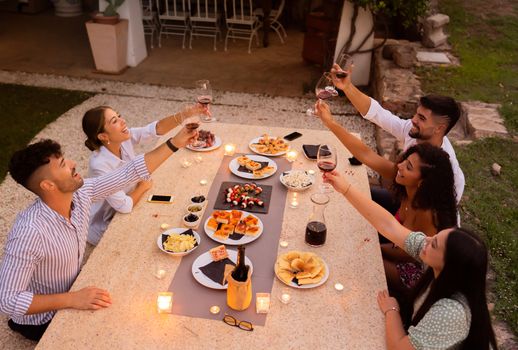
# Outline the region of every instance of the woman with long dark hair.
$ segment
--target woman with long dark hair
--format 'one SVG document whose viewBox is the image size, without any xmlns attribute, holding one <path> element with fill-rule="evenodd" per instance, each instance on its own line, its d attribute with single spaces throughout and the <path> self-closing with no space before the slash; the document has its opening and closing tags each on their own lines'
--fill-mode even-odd
<svg viewBox="0 0 518 350">
<path fill-rule="evenodd" d="M 388 180 L 393 181 L 393 190 L 400 204 L 399 208 L 395 215 L 396 219 L 404 226 L 413 231 L 419 231 L 424 233 L 428 236 L 433 236 L 442 229 L 455 226 L 457 222 L 457 215 L 454 184 L 454 176 L 448 154 L 441 149 L 427 143 L 423 143 L 412 146 L 402 154 L 398 162 L 393 162 L 379 155 L 334 120 L 327 104 L 319 101 L 316 105 L 316 114 L 356 158 Z M 421 264 L 400 249 L 389 243 L 381 244 L 385 269 L 390 290 L 395 292 L 404 299 L 422 275 L 423 270 Z"/>
<path fill-rule="evenodd" d="M 403 226 L 388 212 L 356 189 L 337 171 L 323 174 L 325 181 L 330 183 L 339 192 L 383 235 L 416 259 L 422 261 L 428 268 L 425 278 L 421 280 L 411 301 L 413 306 L 417 299 L 425 298 L 421 305 L 409 310 L 407 315 L 400 315 L 399 303 L 385 291 L 378 292 L 378 304 L 385 317 L 387 349 L 455 349 L 478 350 L 497 349 L 496 342 L 487 306 L 486 293 L 486 280 L 488 253 L 484 242 L 476 235 L 462 228 L 448 228 L 442 230 L 432 237 L 427 237 L 424 233 L 413 231 Z M 404 318 L 411 319 L 409 327 L 404 327 Z"/>
<path fill-rule="evenodd" d="M 143 127 L 129 128 L 121 115 L 109 106 L 98 106 L 87 111 L 84 115 L 82 121 L 82 128 L 87 138 L 85 142 L 86 147 L 92 151 L 90 158 L 88 177 L 97 177 L 117 169 L 136 156 L 134 149 L 134 145 L 143 145 L 158 141 L 158 138 L 182 123 L 184 119 L 197 114 L 209 114 L 207 107 L 197 104 L 173 115 L 151 123 Z M 88 236 L 88 242 L 95 245 L 99 242 L 116 212 L 129 213 L 147 190 L 152 186 L 152 180 L 146 180 L 130 186 L 111 195 L 102 201 L 93 203 L 91 209 L 90 222 Z"/>
</svg>

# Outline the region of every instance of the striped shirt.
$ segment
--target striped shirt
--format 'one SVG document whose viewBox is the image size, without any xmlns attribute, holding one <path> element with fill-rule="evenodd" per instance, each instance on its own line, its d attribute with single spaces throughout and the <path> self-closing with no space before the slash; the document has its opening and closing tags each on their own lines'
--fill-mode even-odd
<svg viewBox="0 0 518 350">
<path fill-rule="evenodd" d="M 113 172 L 100 177 L 85 180 L 84 185 L 74 193 L 71 208 L 71 216 L 69 221 L 49 207 L 39 198 L 30 206 L 18 215 L 8 237 L 5 249 L 4 259 L 0 267 L 0 311 L 10 316 L 15 323 L 22 324 L 39 325 L 50 321 L 56 312 L 54 311 L 30 315 L 25 315 L 35 295 L 44 295 L 68 292 L 79 273 L 86 243 L 91 203 L 102 199 L 127 185 L 150 177 L 142 155 Z"/>
</svg>

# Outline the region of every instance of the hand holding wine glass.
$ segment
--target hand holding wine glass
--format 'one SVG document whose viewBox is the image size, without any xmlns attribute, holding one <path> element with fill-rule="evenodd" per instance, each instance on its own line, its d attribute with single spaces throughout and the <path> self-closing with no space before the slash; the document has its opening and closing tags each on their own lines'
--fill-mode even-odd
<svg viewBox="0 0 518 350">
<path fill-rule="evenodd" d="M 341 54 L 338 58 L 337 62 L 332 66 L 331 73 L 332 79 L 334 86 L 341 90 L 346 89 L 351 83 L 351 78 L 353 63 L 352 57 L 347 54 Z"/>
<path fill-rule="evenodd" d="M 318 149 L 317 156 L 317 165 L 320 170 L 324 173 L 331 172 L 336 168 L 337 164 L 337 150 L 333 145 L 329 145 L 321 144 Z M 332 192 L 331 187 L 326 183 L 321 184 L 321 192 L 326 193 Z"/>
<path fill-rule="evenodd" d="M 195 82 L 196 92 L 196 101 L 208 109 L 208 105 L 211 103 L 213 98 L 212 93 L 212 89 L 209 80 L 199 80 Z M 212 122 L 217 120 L 209 113 L 203 118 L 203 122 Z"/>
<path fill-rule="evenodd" d="M 196 131 L 199 127 L 201 123 L 201 120 L 198 114 L 187 118 L 183 120 L 183 125 L 187 130 L 191 132 Z M 191 144 L 192 147 L 197 148 L 201 148 L 203 147 L 207 144 L 203 141 L 198 140 L 197 137 L 196 138 Z"/>
<path fill-rule="evenodd" d="M 338 92 L 336 90 L 333 85 L 331 73 L 325 71 L 317 83 L 315 90 L 316 97 L 320 100 L 325 100 L 333 97 L 338 96 Z M 312 107 L 305 112 L 309 116 L 315 116 L 315 111 Z"/>
</svg>

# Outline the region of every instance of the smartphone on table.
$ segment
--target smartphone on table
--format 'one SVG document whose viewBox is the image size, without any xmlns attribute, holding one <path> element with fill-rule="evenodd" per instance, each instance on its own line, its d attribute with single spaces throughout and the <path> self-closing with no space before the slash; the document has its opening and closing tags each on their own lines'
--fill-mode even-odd
<svg viewBox="0 0 518 350">
<path fill-rule="evenodd" d="M 154 194 L 149 196 L 147 201 L 151 203 L 155 203 L 170 204 L 173 202 L 174 197 L 171 195 L 160 195 Z"/>
<path fill-rule="evenodd" d="M 289 134 L 285 136 L 284 135 L 284 139 L 288 141 L 292 141 L 302 136 L 302 134 L 298 132 L 293 132 Z"/>
</svg>

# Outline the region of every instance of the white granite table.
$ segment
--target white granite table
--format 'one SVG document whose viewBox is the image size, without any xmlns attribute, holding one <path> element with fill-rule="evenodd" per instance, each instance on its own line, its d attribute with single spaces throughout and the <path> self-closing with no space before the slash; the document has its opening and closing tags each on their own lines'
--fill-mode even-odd
<svg viewBox="0 0 518 350">
<path fill-rule="evenodd" d="M 291 301 L 287 306 L 277 299 L 286 286 L 275 278 L 272 291 L 272 304 L 264 327 L 256 326 L 253 332 L 246 332 L 227 325 L 221 321 L 157 313 L 156 300 L 158 292 L 167 290 L 181 259 L 164 254 L 157 248 L 156 241 L 162 223 L 180 227 L 182 215 L 193 194 L 206 194 L 224 156 L 222 148 L 208 153 L 180 150 L 170 158 L 153 174 L 154 186 L 150 193 L 169 193 L 176 197 L 173 205 L 151 204 L 141 200 L 132 213 L 115 217 L 100 243 L 95 249 L 73 286 L 72 291 L 91 285 L 109 290 L 113 300 L 111 307 L 97 311 L 64 310 L 57 313 L 39 344 L 37 349 L 244 349 L 385 349 L 384 321 L 376 302 L 377 291 L 387 287 L 376 232 L 347 202 L 342 196 L 335 193 L 330 194 L 331 200 L 326 209 L 327 241 L 323 247 L 311 248 L 304 243 L 305 226 L 312 210 L 310 195 L 318 190 L 319 182 L 306 192 L 299 193 L 300 208 L 292 209 L 286 205 L 280 238 L 289 242 L 288 249 L 279 248 L 279 253 L 294 250 L 314 251 L 326 261 L 330 270 L 329 280 L 322 287 L 306 290 L 290 289 Z M 302 154 L 302 144 L 335 143 L 339 153 L 338 171 L 349 171 L 352 184 L 368 194 L 368 183 L 365 166 L 352 167 L 344 162 L 350 154 L 329 131 L 299 130 L 304 136 L 291 143 L 293 148 L 300 152 L 292 168 L 318 170 L 314 161 L 307 160 Z M 247 145 L 251 139 L 265 133 L 276 136 L 282 136 L 295 131 L 287 128 L 263 127 L 215 123 L 201 125 L 222 137 L 224 144 L 230 142 L 238 145 L 237 152 L 249 152 Z M 185 158 L 193 160 L 196 155 L 201 155 L 204 161 L 183 169 L 179 163 Z M 161 281 L 153 275 L 157 264 L 166 265 L 167 273 Z M 336 291 L 333 285 L 338 282 L 346 286 L 342 292 Z M 199 183 L 201 179 L 208 179 L 209 185 L 202 187 Z"/>
</svg>

